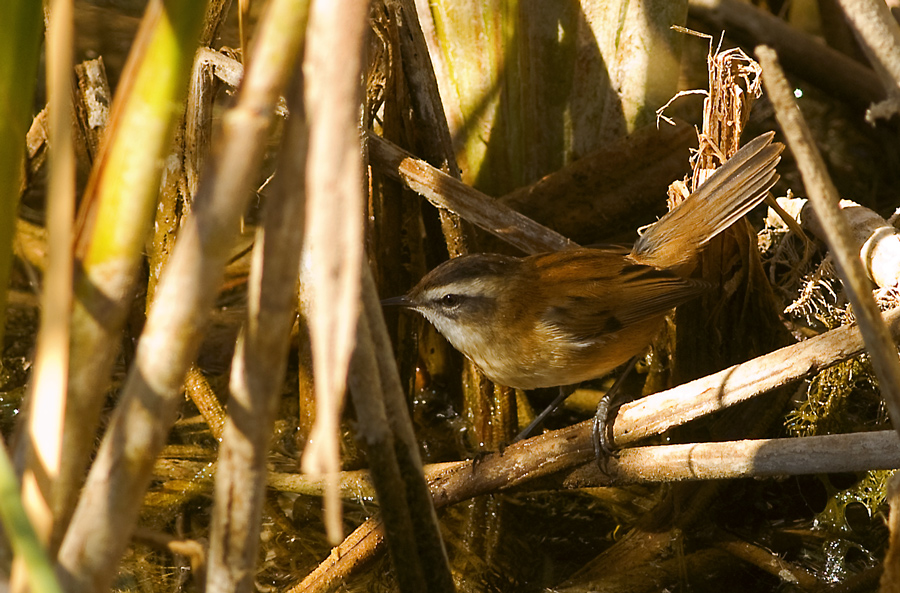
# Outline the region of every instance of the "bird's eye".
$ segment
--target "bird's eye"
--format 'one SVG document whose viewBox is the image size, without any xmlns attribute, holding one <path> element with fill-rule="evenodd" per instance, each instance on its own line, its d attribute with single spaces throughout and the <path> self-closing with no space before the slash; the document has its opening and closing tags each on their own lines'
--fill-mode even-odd
<svg viewBox="0 0 900 593">
<path fill-rule="evenodd" d="M 460 295 L 450 293 L 443 295 L 440 299 L 440 303 L 443 307 L 447 308 L 451 308 L 456 306 L 460 303 L 461 299 Z"/>
</svg>

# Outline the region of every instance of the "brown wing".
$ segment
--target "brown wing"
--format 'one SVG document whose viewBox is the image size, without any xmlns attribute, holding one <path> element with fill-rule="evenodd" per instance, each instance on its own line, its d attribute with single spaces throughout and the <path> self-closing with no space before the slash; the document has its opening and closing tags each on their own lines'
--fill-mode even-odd
<svg viewBox="0 0 900 593">
<path fill-rule="evenodd" d="M 633 263 L 627 257 L 629 249 L 609 247 L 600 249 L 578 249 L 534 257 L 534 265 L 545 280 L 547 306 L 541 320 L 562 333 L 581 343 L 601 341 L 630 326 L 656 317 L 706 290 L 708 285 L 704 282 L 682 278 L 670 272 L 652 267 Z"/>
</svg>

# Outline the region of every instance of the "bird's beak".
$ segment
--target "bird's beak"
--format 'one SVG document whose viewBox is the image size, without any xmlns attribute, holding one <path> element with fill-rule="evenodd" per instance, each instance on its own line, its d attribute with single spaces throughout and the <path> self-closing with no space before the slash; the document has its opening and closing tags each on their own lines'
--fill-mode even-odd
<svg viewBox="0 0 900 593">
<path fill-rule="evenodd" d="M 413 307 L 414 303 L 405 295 L 384 299 L 381 302 L 382 306 L 390 306 Z"/>
</svg>

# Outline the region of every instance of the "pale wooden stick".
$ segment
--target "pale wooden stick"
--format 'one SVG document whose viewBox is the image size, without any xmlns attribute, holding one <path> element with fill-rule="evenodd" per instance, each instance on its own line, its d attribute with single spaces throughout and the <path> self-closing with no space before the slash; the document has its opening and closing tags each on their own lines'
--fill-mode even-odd
<svg viewBox="0 0 900 593">
<path fill-rule="evenodd" d="M 641 447 L 622 450 L 619 458 L 611 461 L 609 469 L 616 482 L 662 482 L 795 475 L 892 469 L 900 467 L 900 437 L 893 431 L 829 435 L 798 438 L 767 439 Z"/>
</svg>

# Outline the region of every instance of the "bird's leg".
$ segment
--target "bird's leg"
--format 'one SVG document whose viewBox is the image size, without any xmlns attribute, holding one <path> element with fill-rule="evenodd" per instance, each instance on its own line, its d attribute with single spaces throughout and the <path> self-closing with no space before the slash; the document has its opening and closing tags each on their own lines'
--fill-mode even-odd
<svg viewBox="0 0 900 593">
<path fill-rule="evenodd" d="M 547 416 L 558 408 L 568 396 L 572 394 L 578 385 L 559 386 L 559 393 L 550 405 L 545 408 L 540 414 L 536 416 L 532 422 L 516 436 L 513 442 L 516 442 L 528 438 L 531 434 L 543 421 Z"/>
<path fill-rule="evenodd" d="M 616 455 L 611 447 L 611 443 L 608 432 L 609 428 L 609 414 L 623 383 L 635 366 L 641 355 L 637 355 L 628 362 L 624 370 L 604 396 L 599 400 L 593 423 L 592 438 L 595 454 L 598 464 L 602 464 L 603 459 Z"/>
</svg>

